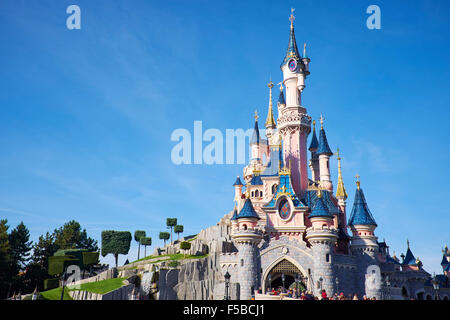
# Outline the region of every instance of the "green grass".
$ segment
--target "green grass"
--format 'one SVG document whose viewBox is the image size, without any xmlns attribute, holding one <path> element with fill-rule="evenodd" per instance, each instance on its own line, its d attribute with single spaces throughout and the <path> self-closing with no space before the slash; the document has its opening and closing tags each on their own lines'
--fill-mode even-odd
<svg viewBox="0 0 450 320">
<path fill-rule="evenodd" d="M 69 291 L 78 290 L 86 291 L 98 294 L 105 294 L 121 287 L 125 284 L 123 282 L 126 278 L 116 278 L 112 279 L 109 279 L 96 282 L 81 284 L 79 290 L 72 287 L 66 287 L 64 291 L 64 300 L 73 300 L 68 293 Z M 56 288 L 47 291 L 41 292 L 41 297 L 45 300 L 60 300 L 61 292 L 62 288 Z"/>
<path fill-rule="evenodd" d="M 41 291 L 40 295 L 43 300 L 60 300 L 62 288 L 57 288 L 42 292 Z M 73 300 L 68 293 L 69 289 L 65 288 L 64 293 L 64 300 Z"/>
<path fill-rule="evenodd" d="M 96 282 L 87 283 L 83 284 L 80 285 L 80 289 L 74 289 L 70 288 L 70 290 L 79 290 L 86 291 L 99 294 L 104 294 L 110 292 L 119 288 L 123 286 L 124 285 L 123 280 L 124 282 L 125 278 L 112 278 L 114 279 L 109 279 Z"/>
</svg>

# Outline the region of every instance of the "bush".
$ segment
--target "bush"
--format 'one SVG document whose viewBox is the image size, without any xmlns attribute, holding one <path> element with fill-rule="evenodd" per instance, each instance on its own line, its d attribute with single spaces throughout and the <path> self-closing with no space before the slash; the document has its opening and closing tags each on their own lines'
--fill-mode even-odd
<svg viewBox="0 0 450 320">
<path fill-rule="evenodd" d="M 82 253 L 83 265 L 86 266 L 84 267 L 98 264 L 99 260 L 99 252 L 84 252 Z"/>
<path fill-rule="evenodd" d="M 44 291 L 45 291 L 60 287 L 59 286 L 59 279 L 55 278 L 52 278 L 44 280 Z"/>
<path fill-rule="evenodd" d="M 68 266 L 73 265 L 81 266 L 80 265 L 80 260 L 75 258 L 74 256 L 52 256 L 48 258 L 48 266 L 49 264 L 48 273 L 53 276 L 54 276 L 63 274 L 66 270 Z"/>
<path fill-rule="evenodd" d="M 191 243 L 186 241 L 184 241 L 180 243 L 180 249 L 185 250 L 189 250 L 191 247 Z"/>
</svg>

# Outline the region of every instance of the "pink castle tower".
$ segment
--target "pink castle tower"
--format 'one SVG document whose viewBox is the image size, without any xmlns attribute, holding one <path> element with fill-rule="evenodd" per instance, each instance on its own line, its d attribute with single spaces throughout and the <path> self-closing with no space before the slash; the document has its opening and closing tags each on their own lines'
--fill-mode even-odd
<svg viewBox="0 0 450 320">
<path fill-rule="evenodd" d="M 293 9 L 290 18 L 291 22 L 289 44 L 285 57 L 280 67 L 283 73 L 283 83 L 286 89 L 286 104 L 279 107 L 278 127 L 283 143 L 284 159 L 284 163 L 291 163 L 291 176 L 294 190 L 297 195 L 301 196 L 308 187 L 307 158 L 307 150 L 306 143 L 307 137 L 311 130 L 311 117 L 306 114 L 306 109 L 301 104 L 301 96 L 302 92 L 305 87 L 305 79 L 310 74 L 309 69 L 309 65 L 310 59 L 306 57 L 306 45 L 302 58 L 299 53 L 296 42 L 293 21 L 294 23 Z"/>
</svg>

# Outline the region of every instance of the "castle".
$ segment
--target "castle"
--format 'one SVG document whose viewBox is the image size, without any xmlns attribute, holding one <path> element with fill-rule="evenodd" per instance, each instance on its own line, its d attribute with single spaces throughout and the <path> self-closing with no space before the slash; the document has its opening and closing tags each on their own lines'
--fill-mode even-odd
<svg viewBox="0 0 450 320">
<path fill-rule="evenodd" d="M 295 282 L 318 297 L 323 289 L 328 296 L 343 292 L 346 296 L 356 294 L 361 298 L 365 295 L 379 299 L 435 298 L 430 274 L 423 270 L 421 260 L 415 258 L 409 245 L 401 263 L 395 255 L 391 256 L 386 241 L 380 242 L 376 235 L 377 224 L 369 209 L 358 175 L 354 201 L 347 221 L 347 194 L 341 172 L 341 159 L 337 151 L 338 169 L 338 180 L 335 192 L 330 173 L 330 157 L 335 155 L 328 144 L 323 117 L 320 117 L 320 131 L 316 134 L 315 124 L 302 104 L 302 96 L 306 79 L 310 73 L 310 59 L 307 55 L 305 43 L 302 55 L 298 50 L 294 29 L 294 17 L 291 12 L 289 42 L 286 54 L 280 66 L 283 76 L 277 104 L 278 117 L 275 121 L 272 95 L 273 83 L 269 82 L 269 100 L 267 117 L 265 122 L 266 138 L 260 135 L 257 113 L 255 119 L 253 136 L 250 143 L 251 153 L 250 163 L 244 168 L 242 179 L 239 175 L 234 183 L 235 193 L 235 210 L 229 215 L 230 235 L 234 248 L 220 253 L 220 267 L 224 275 L 228 272 L 232 284 L 239 283 L 240 299 L 251 299 L 257 291 L 267 293 L 270 288 L 281 286 L 286 288 Z M 444 274 L 441 280 L 447 283 L 450 276 L 449 251 L 445 249 L 443 261 Z M 309 148 L 306 141 L 311 133 Z M 450 296 L 448 288 L 445 298 Z"/>
</svg>

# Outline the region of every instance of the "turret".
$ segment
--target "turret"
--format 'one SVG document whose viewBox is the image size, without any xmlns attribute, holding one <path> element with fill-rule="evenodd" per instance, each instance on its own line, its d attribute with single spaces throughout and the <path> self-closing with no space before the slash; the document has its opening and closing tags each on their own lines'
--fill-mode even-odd
<svg viewBox="0 0 450 320">
<path fill-rule="evenodd" d="M 259 259 L 257 246 L 262 238 L 262 232 L 257 226 L 258 221 L 260 218 L 254 209 L 247 189 L 246 194 L 247 197 L 241 210 L 231 221 L 234 225 L 231 236 L 233 241 L 238 249 L 238 281 L 240 285 L 240 296 L 241 300 L 250 300 L 254 292 L 254 290 L 258 288 L 261 280 L 259 271 L 261 267 Z"/>
<path fill-rule="evenodd" d="M 379 250 L 377 238 L 373 233 L 377 225 L 369 209 L 365 199 L 363 191 L 360 187 L 359 175 L 356 175 L 357 181 L 356 180 L 357 188 L 355 195 L 354 202 L 350 218 L 348 224 L 351 229 L 353 234 L 350 246 L 352 253 L 356 255 L 359 263 L 356 283 L 365 285 L 358 287 L 359 295 L 365 294 L 369 297 L 381 298 L 381 286 L 379 270 L 379 263 L 377 259 L 377 254 Z M 373 272 L 378 272 L 378 277 L 372 278 Z"/>
<path fill-rule="evenodd" d="M 319 145 L 316 134 L 315 125 L 315 119 L 313 122 L 313 131 L 311 141 L 309 148 L 309 150 L 311 153 L 311 158 L 309 162 L 312 177 L 312 181 L 316 182 L 320 180 L 319 159 L 317 154 L 316 153 L 317 150 Z"/>
<path fill-rule="evenodd" d="M 255 117 L 254 115 L 255 121 L 254 130 L 252 138 L 250 143 L 251 151 L 252 155 L 251 164 L 256 164 L 261 162 L 260 155 L 260 136 L 258 124 L 258 119 L 259 117 L 256 110 L 255 113 Z"/>
<path fill-rule="evenodd" d="M 343 226 L 346 226 L 346 199 L 348 198 L 344 185 L 341 169 L 341 160 L 339 152 L 339 149 L 337 149 L 338 171 L 338 183 L 336 191 L 336 199 L 338 200 L 338 204 L 341 210 L 342 214 L 342 218 L 340 222 Z"/>
<path fill-rule="evenodd" d="M 327 141 L 326 133 L 323 127 L 323 122 L 324 118 L 322 116 L 320 117 L 321 123 L 321 128 L 319 136 L 319 142 L 318 147 L 316 153 L 319 159 L 320 181 L 322 188 L 329 191 L 333 192 L 333 185 L 331 180 L 330 173 L 329 160 L 331 155 L 333 155 Z"/>
<path fill-rule="evenodd" d="M 280 87 L 280 91 L 279 96 L 277 103 L 278 110 L 278 114 L 281 114 L 281 110 L 286 107 L 286 103 L 283 91 L 283 86 L 282 82 L 279 83 Z"/>
<path fill-rule="evenodd" d="M 239 203 L 242 197 L 242 189 L 243 185 L 241 181 L 239 176 L 237 176 L 236 180 L 233 185 L 235 189 L 235 194 L 234 201 L 237 203 Z"/>
<path fill-rule="evenodd" d="M 337 231 L 333 225 L 333 216 L 329 211 L 322 198 L 322 193 L 319 186 L 317 194 L 317 200 L 308 218 L 311 222 L 312 226 L 306 230 L 306 238 L 310 244 L 313 254 L 314 271 L 312 281 L 314 285 L 313 287 L 315 295 L 320 296 L 321 290 L 325 289 L 328 296 L 334 295 L 336 291 L 335 282 L 336 284 L 333 262 L 334 264 L 334 248 L 337 238 Z"/>
</svg>

